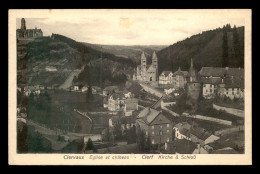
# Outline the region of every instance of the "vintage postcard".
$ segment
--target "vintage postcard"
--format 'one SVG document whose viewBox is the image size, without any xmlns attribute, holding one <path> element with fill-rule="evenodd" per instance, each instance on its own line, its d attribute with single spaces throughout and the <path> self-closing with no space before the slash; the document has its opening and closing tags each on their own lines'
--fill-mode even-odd
<svg viewBox="0 0 260 174">
<path fill-rule="evenodd" d="M 25 10 L 9 10 L 9 52 L 8 127 L 9 165 L 16 165 L 252 165 L 252 158 L 251 59 L 251 28 L 252 18 L 250 9 L 203 9 L 199 10 L 185 9 L 150 10 L 146 9 L 101 9 Z"/>
</svg>

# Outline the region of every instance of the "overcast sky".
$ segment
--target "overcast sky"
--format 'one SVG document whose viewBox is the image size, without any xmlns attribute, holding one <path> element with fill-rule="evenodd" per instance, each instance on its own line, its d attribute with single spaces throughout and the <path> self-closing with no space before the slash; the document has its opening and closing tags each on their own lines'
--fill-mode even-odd
<svg viewBox="0 0 260 174">
<path fill-rule="evenodd" d="M 86 10 L 79 13 L 74 11 L 67 11 L 57 12 L 53 11 L 49 11 L 48 15 L 39 15 L 39 18 L 29 18 L 25 17 L 27 29 L 34 28 L 41 28 L 44 36 L 48 36 L 54 33 L 63 35 L 78 41 L 96 44 L 123 45 L 169 45 L 198 33 L 208 30 L 217 28 L 229 23 L 233 27 L 235 24 L 237 27 L 246 25 L 243 18 L 239 17 L 238 13 L 231 13 L 228 11 L 213 11 L 209 13 L 204 10 L 156 10 Z M 21 26 L 20 18 L 17 18 L 17 29 Z"/>
</svg>

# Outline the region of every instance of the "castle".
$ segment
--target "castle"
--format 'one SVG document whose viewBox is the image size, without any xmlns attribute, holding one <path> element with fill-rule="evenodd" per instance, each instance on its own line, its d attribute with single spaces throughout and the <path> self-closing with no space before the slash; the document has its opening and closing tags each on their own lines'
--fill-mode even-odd
<svg viewBox="0 0 260 174">
<path fill-rule="evenodd" d="M 43 35 L 43 33 L 41 29 L 36 29 L 38 28 L 32 29 L 26 29 L 26 22 L 24 18 L 22 18 L 21 21 L 21 28 L 16 30 L 17 39 L 23 39 L 30 38 L 28 39 L 33 38 L 42 37 Z"/>
<path fill-rule="evenodd" d="M 158 60 L 157 56 L 155 52 L 154 51 L 152 57 L 152 61 L 151 65 L 148 66 L 147 63 L 147 59 L 144 52 L 142 52 L 141 59 L 141 65 L 138 65 L 136 71 L 133 76 L 133 80 L 148 81 L 158 81 Z"/>
</svg>

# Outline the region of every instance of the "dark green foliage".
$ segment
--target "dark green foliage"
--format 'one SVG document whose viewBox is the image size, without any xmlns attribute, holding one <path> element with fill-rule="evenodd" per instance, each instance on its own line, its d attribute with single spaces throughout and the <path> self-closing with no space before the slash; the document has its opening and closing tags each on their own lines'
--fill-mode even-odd
<svg viewBox="0 0 260 174">
<path fill-rule="evenodd" d="M 93 87 L 89 86 L 86 93 L 86 103 L 88 103 L 92 102 L 94 98 L 92 92 L 92 88 Z"/>
<path fill-rule="evenodd" d="M 182 70 L 188 70 L 190 66 L 190 59 L 193 58 L 194 63 L 194 67 L 199 71 L 203 66 L 218 67 L 222 67 L 222 56 L 223 32 L 224 28 L 216 28 L 218 29 L 206 31 L 196 35 L 194 35 L 182 41 L 180 41 L 168 47 L 163 49 L 157 53 L 158 59 L 159 75 L 163 70 L 168 70 L 177 71 L 180 65 Z M 232 35 L 233 29 L 228 24 L 225 28 L 226 32 L 227 30 L 228 52 L 233 46 Z M 244 27 L 240 27 L 236 29 L 240 39 L 240 50 L 243 52 L 240 54 L 244 55 Z M 230 68 L 233 62 L 228 62 L 228 65 Z"/>
<path fill-rule="evenodd" d="M 144 152 L 145 150 L 145 146 L 146 142 L 145 137 L 145 132 L 141 130 L 139 130 L 137 136 L 137 141 L 138 147 L 141 152 Z"/>
<path fill-rule="evenodd" d="M 49 141 L 40 134 L 39 132 L 29 129 L 28 138 L 28 152 L 31 153 L 50 153 L 52 152 L 51 147 L 51 142 Z"/>
<path fill-rule="evenodd" d="M 91 59 L 95 59 L 100 58 L 101 54 L 101 52 L 96 50 L 89 47 L 88 47 L 82 43 L 76 42 L 76 41 L 64 36 L 56 34 L 52 34 L 51 38 L 55 40 L 58 40 L 67 44 L 72 48 L 76 49 L 79 52 L 83 54 L 87 54 L 88 55 L 88 59 L 86 60 L 90 60 L 90 56 L 91 54 Z M 110 60 L 124 64 L 128 64 L 130 66 L 134 67 L 135 65 L 135 63 L 130 59 L 129 59 L 118 57 L 112 54 L 106 53 L 102 53 L 104 58 L 110 59 Z"/>
<path fill-rule="evenodd" d="M 127 140 L 127 144 L 137 143 L 136 142 L 136 127 L 134 126 L 132 127 L 128 130 L 127 130 L 126 134 Z"/>
<path fill-rule="evenodd" d="M 92 141 L 91 138 L 89 138 L 87 143 L 85 151 L 86 150 L 94 150 L 94 146 Z"/>
<path fill-rule="evenodd" d="M 17 123 L 20 124 L 24 124 L 22 125 L 22 129 L 20 132 L 18 129 L 17 134 L 17 152 L 20 153 L 27 153 L 28 151 L 28 129 L 27 125 L 22 123 Z"/>
<path fill-rule="evenodd" d="M 233 47 L 234 51 L 233 56 L 233 60 L 235 63 L 235 67 L 244 67 L 244 56 L 243 53 L 242 55 L 243 51 L 241 51 L 241 47 L 239 35 L 237 30 L 236 26 L 234 26 L 233 33 Z"/>
<path fill-rule="evenodd" d="M 227 67 L 229 63 L 229 59 L 228 48 L 228 43 L 227 30 L 225 26 L 223 29 L 223 36 L 222 41 L 223 39 L 222 46 L 222 67 Z"/>
</svg>

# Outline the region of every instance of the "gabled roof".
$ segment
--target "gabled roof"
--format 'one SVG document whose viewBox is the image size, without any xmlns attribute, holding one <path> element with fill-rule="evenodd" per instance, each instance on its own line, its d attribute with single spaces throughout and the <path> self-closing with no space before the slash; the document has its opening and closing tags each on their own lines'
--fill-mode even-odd
<svg viewBox="0 0 260 174">
<path fill-rule="evenodd" d="M 194 128 L 190 130 L 190 134 L 191 134 L 197 137 L 202 140 L 205 140 L 213 134 L 207 131 L 203 128 L 196 127 L 198 128 Z"/>
<path fill-rule="evenodd" d="M 128 124 L 137 122 L 136 121 L 136 117 L 130 116 L 124 116 L 120 118 L 120 122 L 123 124 Z"/>
<path fill-rule="evenodd" d="M 182 154 L 192 154 L 194 150 L 195 150 L 197 146 L 194 142 L 184 139 L 176 139 L 176 140 L 169 142 L 168 145 L 169 152 Z"/>
<path fill-rule="evenodd" d="M 173 76 L 180 75 L 182 75 L 186 77 L 188 75 L 188 71 L 181 71 L 181 70 L 180 66 L 177 71 L 173 73 Z"/>
<path fill-rule="evenodd" d="M 141 111 L 137 117 L 137 119 L 139 119 L 143 121 L 144 121 L 144 123 L 148 124 L 152 123 L 152 122 L 155 118 L 161 114 L 161 112 L 151 108 L 145 108 L 145 109 Z"/>
<path fill-rule="evenodd" d="M 111 95 L 114 100 L 119 99 L 124 99 L 125 97 L 123 93 L 122 92 L 118 92 L 116 93 L 112 93 L 114 94 L 110 95 L 111 98 Z"/>
<path fill-rule="evenodd" d="M 219 78 L 201 78 L 202 83 L 205 84 L 211 84 L 216 85 L 221 83 L 221 79 Z"/>
<path fill-rule="evenodd" d="M 163 73 L 166 77 L 167 76 L 171 73 L 173 72 L 171 71 L 164 71 L 160 74 L 162 75 Z"/>
<path fill-rule="evenodd" d="M 199 74 L 202 76 L 206 76 L 221 77 L 224 75 L 237 76 L 242 77 L 243 79 L 244 75 L 244 69 L 240 68 L 230 68 L 214 67 L 202 67 L 200 71 L 199 70 Z"/>
<path fill-rule="evenodd" d="M 179 132 L 184 135 L 188 137 L 190 137 L 190 131 L 191 125 L 189 123 L 185 122 L 181 122 L 181 123 L 176 124 L 174 127 L 178 128 Z"/>
<path fill-rule="evenodd" d="M 154 50 L 152 57 L 152 59 L 158 59 L 156 54 Z"/>
</svg>

